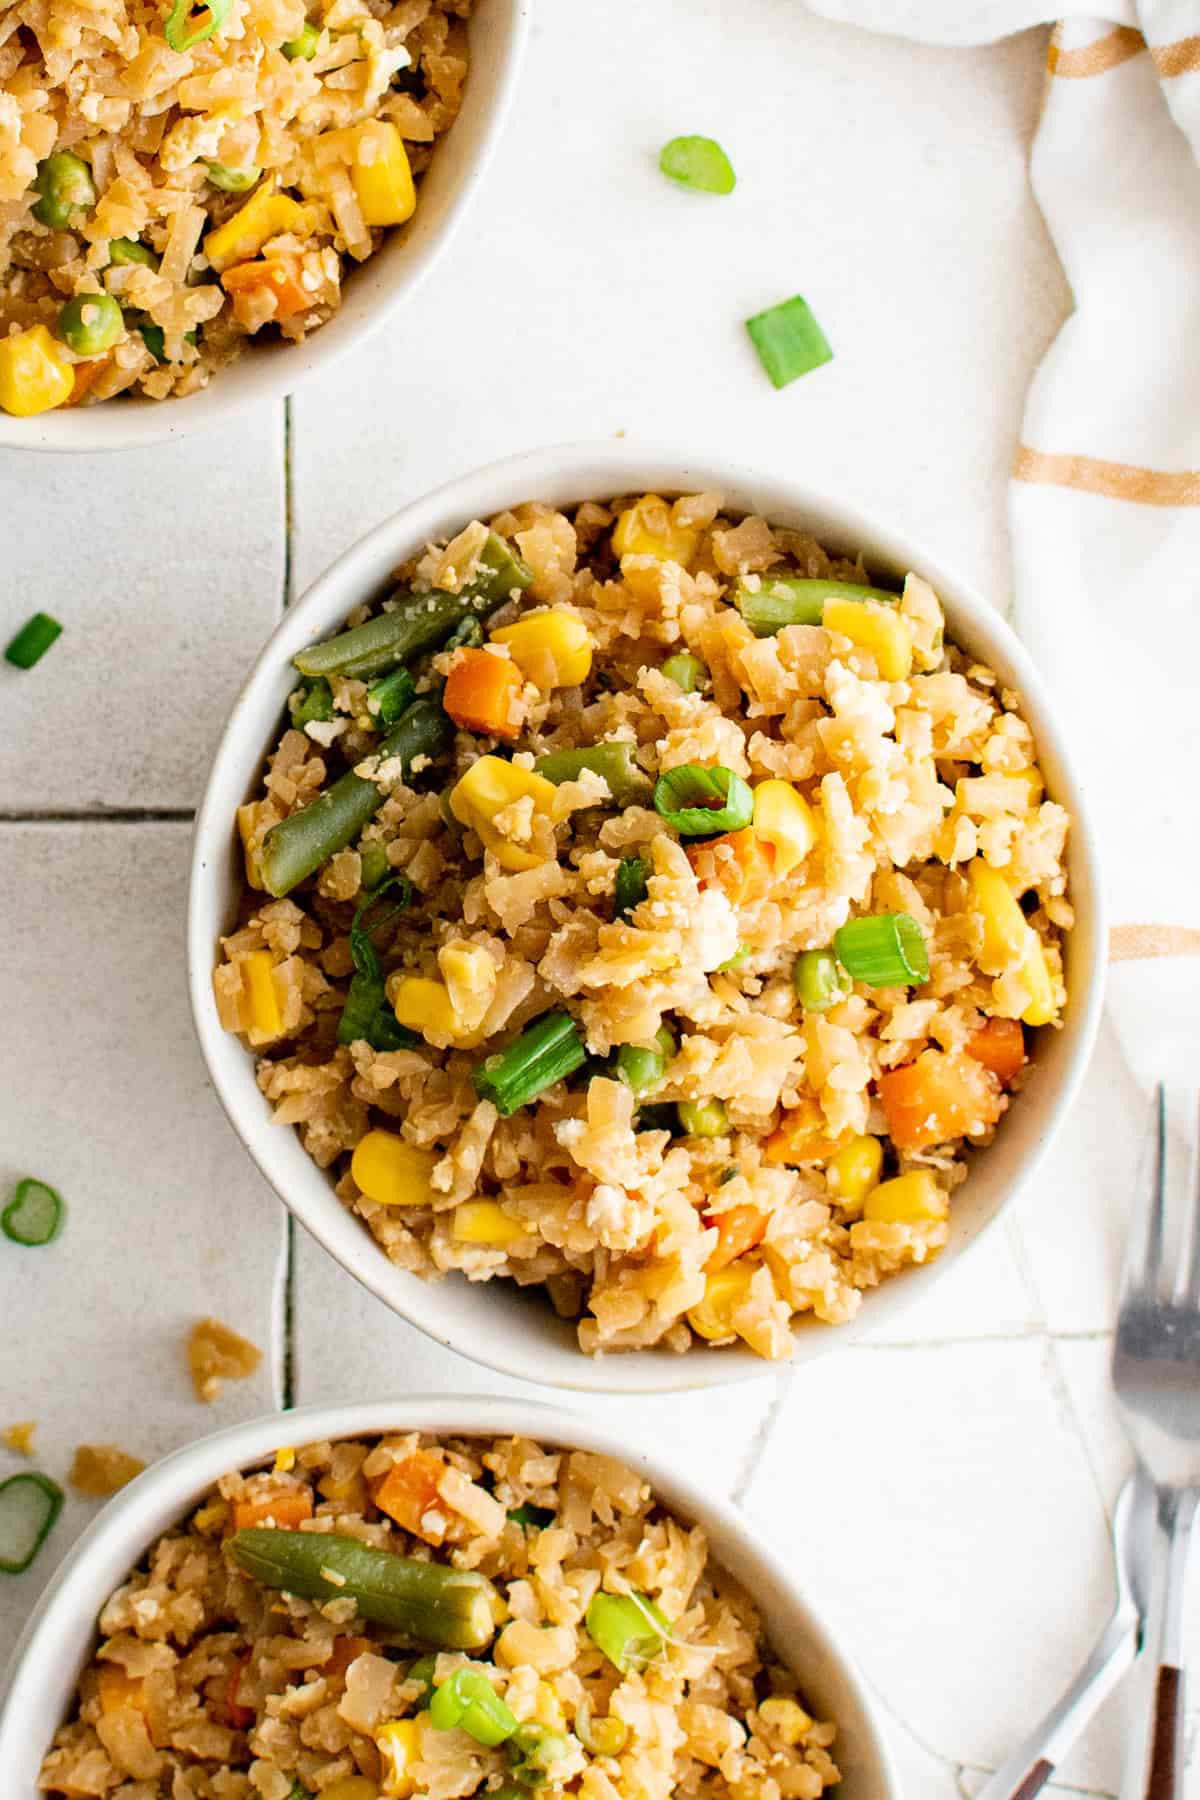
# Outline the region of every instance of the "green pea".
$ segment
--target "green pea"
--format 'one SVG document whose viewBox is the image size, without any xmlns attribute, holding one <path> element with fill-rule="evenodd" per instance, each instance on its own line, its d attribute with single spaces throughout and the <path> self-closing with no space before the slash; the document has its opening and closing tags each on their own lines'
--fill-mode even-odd
<svg viewBox="0 0 1200 1800">
<path fill-rule="evenodd" d="M 58 334 L 69 349 L 82 356 L 95 356 L 107 351 L 119 340 L 124 331 L 124 318 L 118 302 L 105 293 L 78 294 L 66 303 L 59 314 Z"/>
<path fill-rule="evenodd" d="M 290 60 L 302 59 L 311 61 L 316 53 L 320 35 L 319 30 L 310 23 L 306 22 L 297 38 L 286 42 L 282 46 L 282 54 Z"/>
<path fill-rule="evenodd" d="M 135 239 L 121 237 L 110 240 L 109 247 L 109 266 L 141 265 L 156 270 L 159 266 L 160 259 L 155 252 Z"/>
<path fill-rule="evenodd" d="M 262 176 L 262 169 L 252 165 L 245 168 L 231 168 L 217 162 L 211 162 L 207 165 L 209 179 L 212 185 L 226 192 L 235 193 L 245 192 L 255 186 Z"/>
<path fill-rule="evenodd" d="M 714 1137 L 724 1134 L 728 1128 L 728 1120 L 725 1106 L 720 1099 L 713 1098 L 695 1102 L 683 1101 L 678 1103 L 679 1123 L 688 1135 L 703 1137 Z"/>
<path fill-rule="evenodd" d="M 56 152 L 39 163 L 34 185 L 40 197 L 32 209 L 34 217 L 51 228 L 62 229 L 69 227 L 72 211 L 89 210 L 95 205 L 97 194 L 89 165 L 71 151 Z"/>
</svg>

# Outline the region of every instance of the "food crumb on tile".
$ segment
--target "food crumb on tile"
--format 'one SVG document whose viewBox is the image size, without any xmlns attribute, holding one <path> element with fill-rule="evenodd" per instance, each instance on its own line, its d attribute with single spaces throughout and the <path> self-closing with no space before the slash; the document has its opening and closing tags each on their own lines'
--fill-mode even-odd
<svg viewBox="0 0 1200 1800">
<path fill-rule="evenodd" d="M 262 1360 L 262 1352 L 252 1343 L 215 1318 L 209 1317 L 199 1321 L 193 1328 L 188 1343 L 188 1361 L 197 1400 L 208 1405 L 218 1397 L 225 1381 L 245 1379 L 255 1373 Z"/>
<path fill-rule="evenodd" d="M 69 1479 L 73 1487 L 85 1495 L 94 1498 L 106 1498 L 117 1492 L 146 1468 L 145 1461 L 126 1452 L 112 1444 L 89 1445 L 80 1443 L 76 1448 Z"/>
<path fill-rule="evenodd" d="M 0 1441 L 8 1450 L 25 1457 L 33 1457 L 36 1420 L 18 1421 L 0 1431 Z"/>
</svg>

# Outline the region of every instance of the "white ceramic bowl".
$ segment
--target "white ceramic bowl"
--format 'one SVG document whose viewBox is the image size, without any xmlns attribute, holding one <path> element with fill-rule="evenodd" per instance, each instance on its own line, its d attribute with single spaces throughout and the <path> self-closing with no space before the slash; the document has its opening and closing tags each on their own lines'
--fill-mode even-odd
<svg viewBox="0 0 1200 1800">
<path fill-rule="evenodd" d="M 207 1437 L 152 1466 L 108 1504 L 55 1573 L 15 1651 L 8 1695 L 0 1714 L 0 1762 L 5 1800 L 37 1800 L 36 1775 L 42 1758 L 68 1708 L 80 1671 L 92 1652 L 98 1610 L 159 1535 L 182 1519 L 220 1475 L 234 1469 L 250 1469 L 269 1462 L 278 1446 L 404 1430 L 490 1436 L 522 1435 L 559 1446 L 583 1448 L 616 1456 L 638 1470 L 680 1516 L 704 1526 L 715 1558 L 735 1575 L 760 1607 L 774 1650 L 795 1672 L 817 1715 L 835 1719 L 840 1732 L 835 1752 L 844 1777 L 838 1800 L 901 1800 L 901 1791 L 875 1709 L 854 1667 L 803 1598 L 802 1571 L 760 1544 L 740 1513 L 706 1493 L 620 1433 L 532 1403 L 487 1398 L 429 1397 L 305 1409 L 257 1420 Z"/>
<path fill-rule="evenodd" d="M 236 362 L 216 374 L 204 390 L 185 399 L 155 401 L 142 397 L 122 397 L 98 406 L 54 410 L 25 420 L 0 412 L 0 445 L 21 449 L 88 452 L 125 449 L 179 437 L 223 423 L 244 406 L 284 396 L 374 332 L 413 294 L 435 265 L 460 224 L 502 131 L 529 28 L 533 0 L 479 0 L 469 22 L 471 62 L 461 113 L 436 151 L 419 187 L 419 204 L 410 224 L 389 233 L 381 249 L 364 264 L 348 271 L 340 308 L 328 322 L 298 345 L 279 342 L 251 343 Z"/>
<path fill-rule="evenodd" d="M 884 1328 L 955 1266 L 1038 1164 L 1078 1085 L 1091 1046 L 1101 1006 L 1106 935 L 1092 832 L 1050 699 L 1028 656 L 1006 623 L 982 598 L 918 547 L 844 503 L 819 496 L 785 478 L 747 470 L 724 459 L 650 450 L 622 441 L 536 451 L 469 474 L 404 508 L 338 560 L 291 610 L 273 635 L 237 699 L 216 756 L 195 830 L 188 919 L 189 984 L 195 1021 L 212 1080 L 235 1128 L 264 1175 L 301 1222 L 347 1269 L 400 1314 L 452 1349 L 514 1376 L 569 1388 L 630 1392 L 696 1388 L 764 1374 L 770 1366 L 741 1347 L 676 1354 L 652 1349 L 589 1360 L 576 1346 L 575 1332 L 535 1293 L 506 1282 L 470 1283 L 457 1275 L 430 1283 L 391 1264 L 363 1224 L 345 1209 L 292 1130 L 276 1126 L 255 1081 L 253 1059 L 239 1039 L 221 1030 L 211 991 L 216 939 L 230 924 L 243 875 L 233 815 L 254 788 L 295 679 L 290 658 L 302 647 L 333 632 L 355 606 L 384 587 L 395 565 L 469 521 L 533 497 L 560 505 L 646 489 L 671 493 L 718 489 L 729 506 L 810 531 L 831 548 L 865 556 L 869 567 L 899 574 L 913 568 L 929 578 L 944 602 L 950 634 L 1020 692 L 1052 795 L 1071 811 L 1070 873 L 1077 923 L 1068 944 L 1068 1005 L 1062 1030 L 1040 1035 L 1034 1076 L 1006 1114 L 994 1144 L 978 1157 L 954 1201 L 949 1245 L 934 1263 L 902 1272 L 867 1294 L 857 1320 L 849 1326 L 801 1325 L 795 1356 L 811 1358 Z"/>
</svg>

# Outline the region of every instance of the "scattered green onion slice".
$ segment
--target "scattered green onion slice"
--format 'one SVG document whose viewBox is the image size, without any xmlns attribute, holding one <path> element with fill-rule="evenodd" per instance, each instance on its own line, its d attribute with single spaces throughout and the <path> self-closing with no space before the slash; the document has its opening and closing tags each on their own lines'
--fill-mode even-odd
<svg viewBox="0 0 1200 1800">
<path fill-rule="evenodd" d="M 773 385 L 781 388 L 832 359 L 833 352 L 805 299 L 795 296 L 746 320 L 746 327 L 762 365 Z"/>
<path fill-rule="evenodd" d="M 823 949 L 803 951 L 797 958 L 793 971 L 793 986 L 798 1000 L 806 1012 L 823 1012 L 848 995 L 848 989 L 841 980 L 836 959 L 832 952 Z"/>
<path fill-rule="evenodd" d="M 736 1163 L 725 1168 L 721 1173 L 718 1179 L 718 1186 L 723 1186 L 727 1184 L 738 1177 L 740 1173 L 740 1168 Z"/>
<path fill-rule="evenodd" d="M 420 1657 L 411 1664 L 404 1678 L 406 1682 L 415 1682 L 421 1684 L 424 1690 L 418 1703 L 419 1708 L 426 1708 L 436 1685 L 434 1679 L 437 1662 L 437 1654 L 431 1654 Z"/>
<path fill-rule="evenodd" d="M 390 872 L 391 866 L 388 857 L 386 845 L 381 840 L 372 840 L 360 846 L 360 881 L 363 889 L 369 891 L 377 888 Z"/>
<path fill-rule="evenodd" d="M 744 963 L 751 954 L 750 946 L 739 946 L 732 956 L 717 967 L 717 973 L 734 971 Z"/>
<path fill-rule="evenodd" d="M 715 140 L 702 136 L 680 136 L 669 141 L 660 152 L 659 166 L 662 173 L 677 183 L 692 190 L 721 195 L 731 194 L 736 184 L 735 173 L 727 155 Z"/>
<path fill-rule="evenodd" d="M 632 912 L 647 896 L 649 865 L 647 861 L 639 856 L 620 859 L 616 873 L 614 891 L 614 910 L 616 918 L 626 920 Z"/>
<path fill-rule="evenodd" d="M 611 1714 L 597 1719 L 593 1717 L 591 1705 L 585 1697 L 578 1702 L 573 1725 L 574 1732 L 583 1746 L 590 1754 L 600 1756 L 617 1756 L 625 1746 L 628 1736 L 628 1728 L 623 1720 Z"/>
<path fill-rule="evenodd" d="M 207 163 L 209 182 L 221 191 L 237 194 L 247 192 L 255 186 L 262 177 L 262 168 L 252 165 L 242 168 L 229 167 L 218 162 Z"/>
<path fill-rule="evenodd" d="M 657 1031 L 654 1047 L 626 1043 L 618 1047 L 615 1058 L 615 1066 L 618 1077 L 626 1083 L 637 1097 L 646 1094 L 660 1086 L 676 1049 L 676 1039 L 670 1028 L 664 1025 Z"/>
<path fill-rule="evenodd" d="M 662 1651 L 670 1630 L 669 1624 L 659 1608 L 647 1597 L 641 1594 L 615 1595 L 600 1591 L 593 1598 L 587 1610 L 585 1621 L 587 1632 L 596 1646 L 621 1673 L 643 1668 Z"/>
<path fill-rule="evenodd" d="M 61 634 L 63 628 L 51 615 L 40 612 L 33 615 L 11 640 L 5 650 L 5 659 L 14 666 L 23 669 L 32 669 Z"/>
<path fill-rule="evenodd" d="M 518 1727 L 518 1721 L 497 1692 L 481 1667 L 466 1665 L 458 1668 L 448 1680 L 435 1688 L 429 1704 L 430 1722 L 439 1730 L 460 1728 L 482 1745 L 494 1747 L 511 1737 Z"/>
<path fill-rule="evenodd" d="M 313 1793 L 297 1780 L 293 1786 L 286 1800 L 314 1800 Z"/>
<path fill-rule="evenodd" d="M 328 722 L 334 719 L 335 712 L 330 684 L 324 677 L 317 677 L 294 691 L 301 696 L 291 715 L 292 725 L 300 731 L 310 722 Z"/>
<path fill-rule="evenodd" d="M 194 0 L 174 0 L 172 10 L 164 25 L 164 37 L 169 47 L 176 52 L 185 52 L 214 35 L 226 22 L 232 8 L 232 0 L 215 0 L 198 10 L 196 16 L 202 18 L 207 11 L 207 20 L 194 25 Z"/>
<path fill-rule="evenodd" d="M 587 1056 L 577 1023 L 565 1010 L 548 1013 L 529 1025 L 508 1049 L 489 1057 L 473 1071 L 472 1080 L 479 1098 L 492 1101 L 503 1116 L 508 1116 L 578 1069 Z"/>
<path fill-rule="evenodd" d="M 412 887 L 405 875 L 397 873 L 379 883 L 354 915 L 349 940 L 354 971 L 338 1026 L 337 1041 L 345 1046 L 361 1040 L 380 1052 L 411 1048 L 420 1041 L 418 1035 L 397 1022 L 386 998 L 386 984 L 372 936 L 411 905 Z M 390 907 L 374 912 L 385 895 L 394 893 Z"/>
<path fill-rule="evenodd" d="M 722 1135 L 728 1130 L 728 1116 L 723 1102 L 715 1097 L 700 1102 L 682 1101 L 678 1103 L 679 1123 L 688 1136 L 713 1137 Z"/>
<path fill-rule="evenodd" d="M 321 32 L 312 24 L 306 21 L 298 37 L 284 43 L 281 47 L 283 55 L 289 60 L 312 60 L 316 53 Z"/>
<path fill-rule="evenodd" d="M 570 1746 L 564 1734 L 534 1722 L 519 1725 L 509 1740 L 507 1746 L 514 1774 L 526 1791 L 539 1788 L 544 1784 L 551 1768 L 569 1754 Z"/>
<path fill-rule="evenodd" d="M 518 1507 L 507 1512 L 507 1518 L 526 1529 L 543 1529 L 552 1524 L 556 1516 L 553 1510 L 539 1507 L 527 1502 Z"/>
<path fill-rule="evenodd" d="M 367 711 L 384 727 L 395 723 L 416 696 L 416 683 L 408 669 L 401 667 L 371 685 L 366 696 Z"/>
<path fill-rule="evenodd" d="M 929 979 L 930 970 L 926 943 L 919 924 L 907 913 L 864 916 L 847 922 L 834 935 L 834 950 L 838 960 L 853 979 L 874 987 L 886 987 L 923 983 Z"/>
<path fill-rule="evenodd" d="M 660 775 L 654 790 L 654 804 L 661 817 L 683 836 L 700 836 L 736 831 L 748 826 L 753 818 L 754 804 L 751 789 L 739 775 L 720 765 L 705 767 L 694 764 L 683 764 Z"/>
<path fill-rule="evenodd" d="M 17 1575 L 29 1568 L 55 1524 L 63 1505 L 64 1495 L 59 1485 L 41 1472 L 23 1471 L 0 1483 L 0 1572 Z"/>
<path fill-rule="evenodd" d="M 109 266 L 141 265 L 153 269 L 158 269 L 160 259 L 156 253 L 136 239 L 125 237 L 119 237 L 109 241 Z"/>
<path fill-rule="evenodd" d="M 9 1240 L 25 1247 L 39 1247 L 50 1243 L 59 1235 L 66 1213 L 61 1197 L 55 1189 L 35 1178 L 25 1178 L 18 1183 L 13 1197 L 0 1215 L 0 1228 Z"/>
<path fill-rule="evenodd" d="M 666 659 L 661 667 L 663 675 L 675 682 L 682 692 L 697 692 L 708 681 L 708 669 L 700 659 L 689 653 L 678 653 Z"/>
<path fill-rule="evenodd" d="M 896 605 L 900 598 L 896 593 L 864 584 L 807 578 L 782 577 L 762 579 L 754 591 L 743 581 L 739 581 L 732 597 L 743 618 L 759 637 L 769 636 L 790 625 L 821 625 L 826 600 L 833 598 Z"/>
</svg>

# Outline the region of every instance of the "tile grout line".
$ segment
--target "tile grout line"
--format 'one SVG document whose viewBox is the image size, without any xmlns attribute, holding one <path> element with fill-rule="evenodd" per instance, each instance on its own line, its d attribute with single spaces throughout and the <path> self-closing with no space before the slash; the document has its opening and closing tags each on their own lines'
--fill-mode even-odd
<svg viewBox="0 0 1200 1800">
<path fill-rule="evenodd" d="M 775 1390 L 767 1410 L 752 1439 L 730 1493 L 731 1504 L 743 1508 L 756 1473 L 767 1448 L 774 1428 L 787 1399 L 796 1376 L 797 1364 L 777 1371 L 775 1378 Z"/>
<path fill-rule="evenodd" d="M 188 808 L 106 808 L 100 807 L 88 809 L 0 810 L 0 825 L 89 824 L 97 823 L 122 825 L 194 823 L 195 810 Z"/>
</svg>

